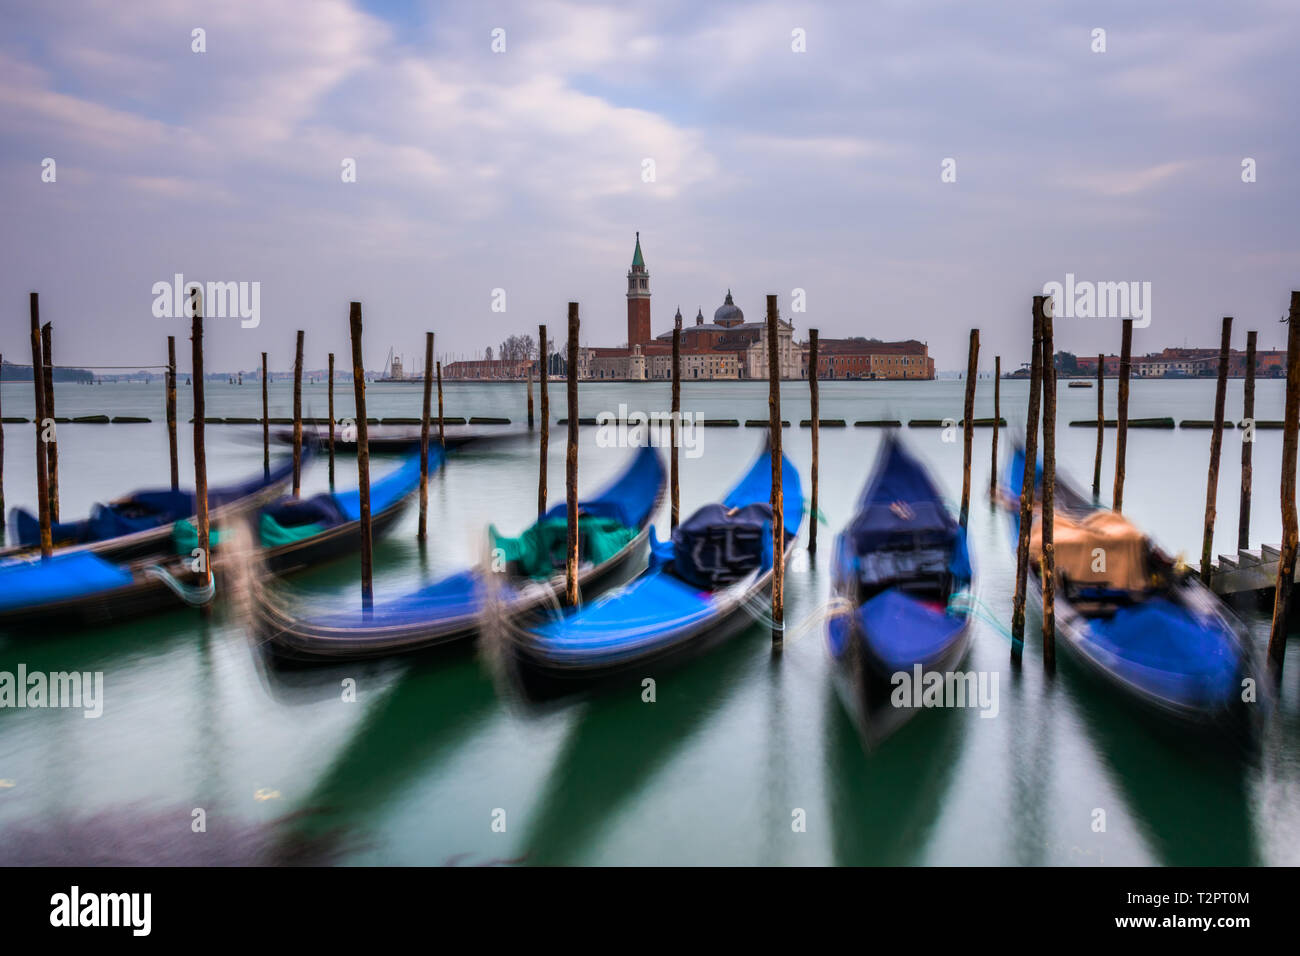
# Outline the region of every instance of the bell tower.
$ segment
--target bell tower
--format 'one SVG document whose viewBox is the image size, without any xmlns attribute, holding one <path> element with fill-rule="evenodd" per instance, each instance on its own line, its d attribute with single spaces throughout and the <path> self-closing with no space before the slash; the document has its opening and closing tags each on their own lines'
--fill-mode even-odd
<svg viewBox="0 0 1300 956">
<path fill-rule="evenodd" d="M 628 280 L 627 303 L 627 343 L 629 348 L 650 343 L 652 338 L 651 329 L 649 275 L 646 269 L 639 241 L 639 232 L 637 232 L 635 249 L 631 267 L 627 275 Z"/>
</svg>

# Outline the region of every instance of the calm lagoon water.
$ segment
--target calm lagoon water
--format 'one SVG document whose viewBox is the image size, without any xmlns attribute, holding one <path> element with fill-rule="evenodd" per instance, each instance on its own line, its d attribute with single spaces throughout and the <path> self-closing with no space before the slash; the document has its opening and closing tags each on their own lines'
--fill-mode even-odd
<svg viewBox="0 0 1300 956">
<path fill-rule="evenodd" d="M 1279 701 L 1257 759 L 1234 756 L 1135 712 L 1064 659 L 1054 679 L 1043 675 L 1033 610 L 1023 669 L 1012 671 L 1006 637 L 1014 570 L 1005 517 L 987 507 L 990 430 L 976 430 L 971 527 L 982 599 L 992 621 L 979 623 L 969 667 L 999 675 L 997 717 L 971 710 L 925 712 L 870 756 L 864 753 L 831 691 L 821 626 L 802 627 L 828 597 L 827 553 L 874 461 L 880 432 L 849 427 L 822 430 L 821 555 L 787 577 L 786 616 L 794 631 L 779 659 L 759 625 L 705 658 L 657 677 L 657 702 L 643 704 L 638 685 L 537 714 L 504 698 L 474 653 L 284 672 L 267 667 L 229 607 L 204 622 L 196 612 L 178 612 L 111 628 L 0 640 L 0 669 L 104 671 L 106 702 L 99 720 L 62 710 L 0 710 L 0 831 L 62 844 L 69 862 L 109 845 L 166 846 L 173 858 L 198 860 L 257 831 L 273 860 L 308 841 L 345 863 L 793 864 L 1300 864 L 1300 646 L 1291 645 Z M 536 447 L 520 444 L 455 456 L 430 486 L 431 545 L 423 555 L 415 543 L 415 510 L 376 550 L 378 599 L 478 557 L 488 522 L 510 533 L 529 523 L 536 503 Z M 63 515 L 81 515 L 95 501 L 168 478 L 161 385 L 57 386 L 58 414 L 151 414 L 154 424 L 59 427 Z M 1130 431 L 1125 511 L 1174 552 L 1199 558 L 1209 432 Z M 961 418 L 962 382 L 824 383 L 823 418 Z M 723 493 L 761 446 L 759 429 L 706 429 L 699 457 L 681 458 L 684 513 Z M 1059 388 L 1058 469 L 1081 484 L 1090 483 L 1095 432 L 1064 424 L 1095 415 L 1095 390 Z M 1132 417 L 1210 418 L 1213 382 L 1136 382 L 1132 385 Z M 765 383 L 685 383 L 682 408 L 710 418 L 766 418 Z M 1258 433 L 1252 543 L 1279 541 L 1280 432 Z M 260 428 L 211 425 L 207 431 L 211 481 L 238 479 L 260 470 Z M 447 414 L 524 416 L 523 386 L 448 384 Z M 580 413 L 667 409 L 667 385 L 582 384 Z M 4 492 L 9 507 L 34 503 L 32 426 L 5 426 Z M 935 428 L 902 430 L 954 500 L 960 495 L 962 447 Z M 1234 430 L 1224 440 L 1216 550 L 1235 550 L 1240 438 Z M 350 559 L 291 580 L 293 591 L 331 601 L 358 593 L 358 563 Z M 581 429 L 580 487 L 592 490 L 620 468 L 627 451 L 596 447 L 596 428 Z M 208 385 L 212 416 L 260 415 L 260 387 Z M 368 391 L 371 415 L 419 415 L 420 388 L 376 383 Z M 1002 382 L 1003 413 L 1015 430 L 1024 419 L 1026 383 Z M 1282 418 L 1283 382 L 1258 384 L 1257 418 Z M 4 414 L 31 416 L 30 386 L 4 384 Z M 809 430 L 788 428 L 785 447 L 808 480 Z M 783 386 L 783 418 L 808 417 L 805 383 Z M 563 490 L 564 433 L 554 430 L 549 461 L 553 498 Z M 325 415 L 325 387 L 306 387 L 305 413 Z M 276 383 L 271 414 L 290 415 L 291 389 Z M 980 380 L 976 415 L 991 415 L 993 381 Z M 325 487 L 325 461 L 316 460 L 305 479 L 308 492 Z M 182 475 L 192 475 L 188 428 L 181 426 Z M 1232 382 L 1228 417 L 1241 417 L 1241 382 Z M 1267 618 L 1246 612 L 1256 640 L 1267 640 Z M 1113 474 L 1113 429 L 1107 435 L 1104 490 Z M 194 807 L 207 813 L 207 833 L 190 832 Z M 353 459 L 340 459 L 340 485 L 355 481 Z M 351 411 L 351 386 L 338 388 L 339 416 Z M 357 680 L 357 702 L 342 701 L 344 678 Z M 1115 382 L 1107 382 L 1107 416 L 1114 416 Z M 562 416 L 563 388 L 555 386 L 551 408 Z M 806 832 L 791 828 L 796 809 L 806 814 Z M 1105 811 L 1105 832 L 1092 829 L 1097 809 Z M 188 418 L 189 391 L 181 387 L 182 423 Z"/>
</svg>

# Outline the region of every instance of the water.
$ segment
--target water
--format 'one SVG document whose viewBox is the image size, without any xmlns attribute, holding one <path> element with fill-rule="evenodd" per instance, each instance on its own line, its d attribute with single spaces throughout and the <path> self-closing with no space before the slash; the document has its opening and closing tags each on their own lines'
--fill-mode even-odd
<svg viewBox="0 0 1300 956">
<path fill-rule="evenodd" d="M 1300 864 L 1300 649 L 1292 642 L 1280 700 L 1257 760 L 1237 758 L 1135 712 L 1064 659 L 1054 680 L 1043 676 L 1034 612 L 1023 670 L 1012 672 L 1003 628 L 979 623 L 968 667 L 999 675 L 999 713 L 986 719 L 977 710 L 924 712 L 871 756 L 863 753 L 829 686 L 821 628 L 796 636 L 776 660 L 760 626 L 680 670 L 656 674 L 657 702 L 643 704 L 638 685 L 539 714 L 511 705 L 472 652 L 284 673 L 266 668 L 237 621 L 224 606 L 207 622 L 187 610 L 106 629 L 0 640 L 0 669 L 104 671 L 107 694 L 103 718 L 56 710 L 0 710 L 0 830 L 73 861 L 147 846 L 146 858 L 285 860 L 304 850 L 347 863 L 800 864 Z M 488 522 L 509 533 L 525 527 L 536 510 L 536 447 L 520 446 L 457 456 L 430 484 L 431 547 L 423 557 L 414 542 L 415 509 L 376 550 L 376 586 L 381 596 L 478 557 Z M 95 499 L 167 479 L 167 447 L 160 385 L 59 386 L 58 414 L 151 414 L 154 425 L 59 427 L 63 515 L 81 515 Z M 1199 560 L 1209 432 L 1130 431 L 1125 510 L 1171 550 Z M 877 429 L 822 430 L 821 554 L 813 567 L 787 576 L 786 616 L 795 629 L 827 599 L 826 555 L 875 459 Z M 962 382 L 824 383 L 823 418 L 961 418 Z M 999 621 L 1009 621 L 1014 570 L 1005 517 L 987 507 L 990 431 L 976 430 L 971 525 L 981 599 Z M 683 513 L 721 494 L 758 451 L 760 430 L 706 429 L 700 456 L 681 460 Z M 1095 416 L 1095 390 L 1059 389 L 1058 469 L 1080 484 L 1090 483 L 1095 432 L 1064 423 Z M 1132 386 L 1133 417 L 1212 418 L 1213 382 L 1136 382 Z M 767 389 L 764 383 L 685 383 L 682 408 L 712 418 L 765 418 Z M 1281 433 L 1260 431 L 1255 449 L 1254 544 L 1280 540 L 1277 494 Z M 209 426 L 208 461 L 213 482 L 255 474 L 261 462 L 259 427 Z M 446 414 L 524 416 L 523 385 L 447 384 Z M 582 384 L 580 413 L 666 409 L 667 385 Z M 1223 443 L 1215 552 L 1235 550 L 1241 433 L 1231 430 Z M 5 490 L 8 506 L 34 502 L 32 426 L 5 427 Z M 902 430 L 954 500 L 960 495 L 962 446 L 936 429 Z M 349 559 L 291 580 L 295 592 L 333 600 L 357 593 L 358 563 Z M 596 447 L 596 428 L 581 429 L 580 484 L 590 490 L 618 471 L 627 452 Z M 208 385 L 209 416 L 260 415 L 260 387 Z M 371 385 L 370 415 L 418 415 L 422 390 L 408 385 Z M 1026 383 L 1002 382 L 1003 413 L 1014 429 L 1024 418 Z M 1259 382 L 1257 418 L 1282 418 L 1283 382 Z M 553 429 L 549 465 L 553 501 L 563 490 L 563 429 Z M 4 414 L 31 416 L 30 385 L 4 384 Z M 786 449 L 808 480 L 809 430 L 786 429 Z M 783 418 L 808 418 L 806 384 L 783 387 Z M 325 386 L 305 388 L 305 414 L 325 415 Z M 976 415 L 992 415 L 992 381 L 980 380 Z M 291 414 L 291 391 L 274 385 L 272 415 Z M 325 462 L 317 460 L 304 481 L 309 492 L 325 486 Z M 1240 418 L 1242 382 L 1229 383 L 1228 416 Z M 189 428 L 181 424 L 182 474 L 190 477 Z M 1110 493 L 1113 430 L 1108 430 L 1103 486 Z M 1267 619 L 1248 615 L 1256 641 L 1267 641 Z M 351 413 L 351 387 L 339 387 L 338 415 Z M 340 459 L 340 485 L 353 481 L 353 459 Z M 205 810 L 207 833 L 191 831 L 195 808 Z M 357 702 L 342 701 L 345 678 L 357 683 Z M 551 408 L 563 415 L 564 388 L 554 385 Z M 1115 383 L 1107 382 L 1107 417 L 1114 417 Z M 188 390 L 181 387 L 181 422 L 189 418 Z M 800 809 L 807 831 L 791 828 Z"/>
</svg>

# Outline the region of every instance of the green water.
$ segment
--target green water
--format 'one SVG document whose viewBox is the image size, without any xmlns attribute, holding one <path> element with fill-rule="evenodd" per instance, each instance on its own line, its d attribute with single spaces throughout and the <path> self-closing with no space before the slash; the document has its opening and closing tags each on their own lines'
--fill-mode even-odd
<svg viewBox="0 0 1300 956">
<path fill-rule="evenodd" d="M 827 556 L 874 459 L 879 432 L 851 428 L 822 431 L 820 556 L 787 577 L 786 616 L 795 633 L 778 659 L 760 626 L 679 670 L 656 674 L 657 702 L 643 703 L 639 684 L 539 713 L 516 705 L 473 653 L 284 672 L 267 666 L 228 605 L 208 621 L 183 611 L 111 628 L 0 640 L 0 669 L 104 671 L 104 716 L 86 720 L 79 710 L 0 710 L 0 830 L 56 841 L 71 833 L 70 859 L 142 832 L 184 859 L 205 859 L 199 848 L 261 828 L 275 849 L 317 839 L 348 863 L 805 864 L 1297 864 L 1300 860 L 1300 651 L 1293 640 L 1279 700 L 1257 759 L 1236 757 L 1132 710 L 1065 660 L 1055 678 L 1044 677 L 1036 637 L 1015 672 L 1000 628 L 980 623 L 967 667 L 999 675 L 998 716 L 960 709 L 923 712 L 878 751 L 865 755 L 831 691 L 822 628 L 800 628 L 828 596 Z M 430 484 L 431 546 L 420 553 L 413 509 L 375 552 L 378 600 L 479 557 L 487 523 L 515 534 L 536 512 L 536 448 L 525 444 L 457 456 Z M 93 501 L 144 484 L 166 483 L 167 447 L 159 385 L 58 386 L 58 414 L 146 414 L 154 425 L 60 427 L 63 515 L 82 515 Z M 1209 432 L 1130 431 L 1125 510 L 1171 550 L 1199 557 Z M 961 418 L 961 382 L 824 384 L 823 418 Z M 976 431 L 971 524 L 980 598 L 1003 623 L 1009 618 L 1013 573 L 1006 519 L 988 508 L 989 430 Z M 699 456 L 680 461 L 684 513 L 724 492 L 760 447 L 758 429 L 707 429 Z M 1060 472 L 1090 482 L 1095 432 L 1063 425 L 1095 414 L 1095 391 L 1060 388 L 1058 455 Z M 765 383 L 686 383 L 682 408 L 712 418 L 766 418 Z M 1132 416 L 1212 417 L 1212 382 L 1135 382 Z M 1280 432 L 1258 433 L 1252 542 L 1277 542 Z M 260 470 L 259 428 L 210 426 L 207 458 L 214 483 Z M 451 385 L 446 388 L 447 414 L 524 416 L 523 386 Z M 667 386 L 583 384 L 580 413 L 666 409 Z M 34 501 L 32 426 L 5 426 L 5 494 L 9 507 Z M 934 428 L 902 431 L 955 501 L 960 492 L 962 446 Z M 1224 438 L 1216 550 L 1235 550 L 1240 437 Z M 294 592 L 324 601 L 356 600 L 359 568 L 350 559 L 291 580 Z M 580 485 L 591 490 L 620 470 L 628 451 L 597 447 L 595 427 L 580 434 Z M 259 415 L 259 387 L 208 385 L 208 415 Z M 420 388 L 373 384 L 368 392 L 370 415 L 418 415 Z M 1283 384 L 1258 385 L 1257 418 L 1281 418 Z M 1003 413 L 1013 425 L 1024 418 L 1025 384 L 1003 382 Z M 808 479 L 809 430 L 787 429 L 787 451 Z M 4 414 L 31 415 L 30 387 L 5 383 Z M 563 432 L 553 431 L 550 459 L 552 499 L 563 489 Z M 808 417 L 805 384 L 783 388 L 784 418 Z M 305 413 L 325 415 L 324 386 L 306 388 Z M 980 381 L 977 415 L 992 414 L 992 381 Z M 326 486 L 324 461 L 316 461 L 305 480 L 308 492 Z M 275 385 L 272 414 L 290 414 L 290 390 Z M 1241 382 L 1230 383 L 1228 415 L 1240 418 Z M 182 427 L 182 475 L 190 476 L 189 429 Z M 1267 641 L 1267 620 L 1249 613 L 1255 640 Z M 207 811 L 207 833 L 191 833 L 193 809 Z M 353 459 L 340 459 L 340 485 L 355 481 Z M 338 389 L 339 416 L 351 412 L 350 386 Z M 342 700 L 346 678 L 357 681 L 357 702 Z M 1111 431 L 1105 464 L 1107 494 L 1113 465 Z M 1093 830 L 1096 809 L 1105 811 L 1105 832 Z M 1113 415 L 1115 383 L 1107 382 L 1108 418 Z M 557 417 L 564 399 L 558 385 L 551 394 Z"/>
</svg>

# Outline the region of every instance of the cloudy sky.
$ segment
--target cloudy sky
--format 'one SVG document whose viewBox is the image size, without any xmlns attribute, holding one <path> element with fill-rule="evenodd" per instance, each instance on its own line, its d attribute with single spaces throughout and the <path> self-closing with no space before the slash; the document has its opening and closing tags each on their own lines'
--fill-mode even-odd
<svg viewBox="0 0 1300 956">
<path fill-rule="evenodd" d="M 226 0 L 220 3 L 6 0 L 0 40 L 0 270 L 0 349 L 26 361 L 27 292 L 38 289 L 62 362 L 151 365 L 165 356 L 164 335 L 186 333 L 185 320 L 154 318 L 152 285 L 182 272 L 187 279 L 261 282 L 261 326 L 213 319 L 208 337 L 210 369 L 252 368 L 267 349 L 276 368 L 290 364 L 294 330 L 306 328 L 309 366 L 346 351 L 348 301 L 363 302 L 369 368 L 393 346 L 414 366 L 425 329 L 437 331 L 440 354 L 469 353 L 547 320 L 558 330 L 569 299 L 581 302 L 584 342 L 616 345 L 625 338 L 625 275 L 638 229 L 652 278 L 654 331 L 668 329 L 674 310 L 713 312 L 729 286 L 750 318 L 761 316 L 764 293 L 779 293 L 787 317 L 794 288 L 807 292 L 798 331 L 926 339 L 940 369 L 963 366 L 968 328 L 981 328 L 988 368 L 996 351 L 1008 366 L 1026 359 L 1031 296 L 1053 279 L 1151 282 L 1152 324 L 1136 335 L 1137 350 L 1216 342 L 1220 315 L 1261 331 L 1261 347 L 1283 343 L 1278 321 L 1300 279 L 1297 107 L 1300 13 L 1292 0 L 1055 3 L 1042 0 L 842 3 L 405 3 L 386 0 Z M 1085 353 L 1119 348 L 1115 319 L 1061 319 L 1057 344 Z M 205 30 L 206 52 L 192 53 L 193 29 Z M 955 159 L 956 182 L 940 181 L 944 160 Z M 356 182 L 342 182 L 344 159 L 356 160 Z M 55 159 L 56 181 L 42 182 L 43 159 Z M 493 289 L 505 289 L 506 312 L 493 312 Z M 1256 182 L 1242 182 L 1244 159 L 1254 159 Z M 492 51 L 495 29 L 504 30 L 504 52 Z"/>
</svg>

